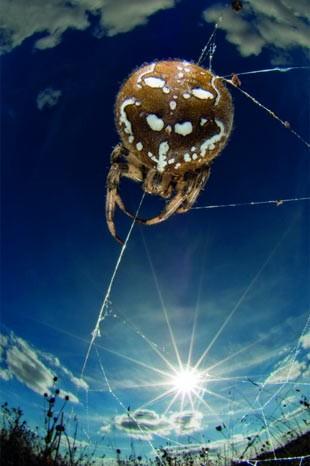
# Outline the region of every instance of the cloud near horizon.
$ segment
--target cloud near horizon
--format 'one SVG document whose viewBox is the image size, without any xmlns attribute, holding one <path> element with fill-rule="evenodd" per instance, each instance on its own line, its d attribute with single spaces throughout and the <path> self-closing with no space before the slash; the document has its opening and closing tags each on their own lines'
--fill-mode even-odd
<svg viewBox="0 0 310 466">
<path fill-rule="evenodd" d="M 152 439 L 154 434 L 161 435 L 167 435 L 171 430 L 171 425 L 168 419 L 164 416 L 159 416 L 156 412 L 151 410 L 144 409 L 142 410 L 137 410 L 129 415 L 125 414 L 124 415 L 116 416 L 114 420 L 114 425 L 117 429 L 122 431 L 137 439 L 150 440 Z"/>
<path fill-rule="evenodd" d="M 203 414 L 197 411 L 186 411 L 172 414 L 171 416 L 159 415 L 156 411 L 147 409 L 140 409 L 128 414 L 121 415 L 115 417 L 113 422 L 110 425 L 104 424 L 101 432 L 107 432 L 113 427 L 126 433 L 134 438 L 146 440 L 151 440 L 154 435 L 164 436 L 173 433 L 180 435 L 188 435 L 202 428 L 202 424 Z"/>
<path fill-rule="evenodd" d="M 35 34 L 41 33 L 42 37 L 37 39 L 34 45 L 36 49 L 42 50 L 52 48 L 59 44 L 65 31 L 69 29 L 85 30 L 91 25 L 89 13 L 99 17 L 99 25 L 94 35 L 101 37 L 105 35 L 110 36 L 131 31 L 137 26 L 146 24 L 149 17 L 160 10 L 174 8 L 175 0 L 153 0 L 149 2 L 142 0 L 133 0 L 129 2 L 125 0 L 51 0 L 47 3 L 37 0 L 3 0 L 0 4 L 0 54 L 7 53 Z"/>
<path fill-rule="evenodd" d="M 45 392 L 50 393 L 53 386 L 53 380 L 56 374 L 63 373 L 76 388 L 81 388 L 86 389 L 87 385 L 85 381 L 74 376 L 71 371 L 64 367 L 57 358 L 49 354 L 43 353 L 33 347 L 23 339 L 11 332 L 10 335 L 6 335 L 0 334 L 1 361 L 0 378 L 7 382 L 15 378 L 21 383 L 25 385 L 31 390 L 42 396 Z M 70 401 L 74 403 L 79 403 L 78 397 L 71 392 L 61 388 L 60 393 L 60 397 L 69 396 Z"/>
<path fill-rule="evenodd" d="M 301 336 L 300 341 L 301 347 L 305 350 L 310 349 L 310 332 L 308 332 Z"/>
<path fill-rule="evenodd" d="M 206 22 L 211 23 L 218 23 L 218 28 L 222 30 L 226 33 L 226 39 L 231 43 L 235 45 L 242 56 L 247 57 L 251 55 L 259 55 L 264 48 L 268 47 L 277 50 L 275 58 L 281 60 L 281 54 L 295 47 L 303 47 L 308 53 L 310 50 L 310 39 L 309 30 L 310 10 L 306 0 L 253 0 L 244 2 L 244 7 L 242 11 L 237 13 L 231 8 L 219 3 L 207 8 L 202 15 Z"/>
</svg>

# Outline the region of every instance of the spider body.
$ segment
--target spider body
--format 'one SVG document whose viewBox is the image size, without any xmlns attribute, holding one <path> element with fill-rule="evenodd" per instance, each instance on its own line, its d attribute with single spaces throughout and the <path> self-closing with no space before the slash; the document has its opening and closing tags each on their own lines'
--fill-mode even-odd
<svg viewBox="0 0 310 466">
<path fill-rule="evenodd" d="M 138 219 L 141 223 L 150 224 L 157 223 L 166 219 L 175 212 L 181 213 L 189 210 L 196 200 L 210 173 L 210 164 L 225 146 L 232 128 L 233 116 L 233 106 L 230 94 L 220 79 L 208 70 L 188 62 L 177 60 L 155 62 L 142 67 L 131 74 L 118 93 L 115 106 L 115 124 L 122 142 L 113 149 L 111 160 L 112 163 L 108 177 L 106 212 L 108 227 L 113 236 L 120 241 L 116 233 L 113 218 L 116 203 L 127 214 L 132 216 L 127 210 L 120 197 L 118 187 L 121 177 L 124 176 L 143 183 L 144 191 L 169 199 L 164 209 L 158 216 L 145 220 Z"/>
<path fill-rule="evenodd" d="M 241 1 L 239 0 L 233 0 L 231 3 L 232 8 L 237 12 L 241 11 L 243 7 L 243 5 Z"/>
</svg>

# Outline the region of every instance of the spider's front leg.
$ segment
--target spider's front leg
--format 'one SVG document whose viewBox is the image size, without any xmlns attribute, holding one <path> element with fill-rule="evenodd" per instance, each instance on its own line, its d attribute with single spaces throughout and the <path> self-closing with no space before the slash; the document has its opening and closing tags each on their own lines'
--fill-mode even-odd
<svg viewBox="0 0 310 466">
<path fill-rule="evenodd" d="M 170 198 L 173 190 L 173 185 L 171 182 L 171 175 L 165 174 L 160 174 L 155 167 L 149 170 L 146 174 L 143 186 L 144 191 L 152 195 L 158 195 L 164 198 Z"/>
<path fill-rule="evenodd" d="M 191 189 L 187 194 L 181 206 L 177 209 L 176 213 L 184 213 L 191 209 L 195 203 L 201 191 L 204 187 L 210 175 L 211 171 L 210 166 L 206 166 L 199 174 L 193 174 L 194 179 L 194 183 Z"/>
<path fill-rule="evenodd" d="M 141 169 L 128 161 L 126 161 L 125 157 L 128 153 L 121 145 L 117 145 L 112 152 L 111 157 L 112 164 L 107 177 L 107 183 L 106 206 L 105 208 L 106 212 L 106 219 L 108 228 L 113 237 L 121 244 L 123 244 L 122 239 L 117 235 L 114 220 L 115 206 L 117 205 L 123 212 L 132 217 L 132 213 L 128 212 L 119 194 L 119 187 L 120 181 L 123 176 L 127 177 L 136 181 L 143 181 L 143 174 Z"/>
<path fill-rule="evenodd" d="M 105 210 L 106 212 L 106 219 L 108 228 L 113 237 L 121 244 L 123 244 L 123 242 L 119 236 L 117 235 L 114 220 L 115 206 L 119 197 L 118 188 L 121 176 L 121 171 L 120 167 L 118 163 L 114 163 L 111 167 L 107 179 L 107 189 Z"/>
<path fill-rule="evenodd" d="M 187 179 L 181 178 L 176 184 L 175 191 L 176 189 L 176 195 L 171 199 L 167 203 L 165 207 L 160 214 L 151 218 L 143 220 L 144 219 L 137 219 L 138 222 L 143 224 L 150 225 L 156 224 L 166 220 L 178 210 L 183 204 L 187 199 L 188 195 L 192 192 L 196 182 L 196 177 L 191 177 Z"/>
</svg>

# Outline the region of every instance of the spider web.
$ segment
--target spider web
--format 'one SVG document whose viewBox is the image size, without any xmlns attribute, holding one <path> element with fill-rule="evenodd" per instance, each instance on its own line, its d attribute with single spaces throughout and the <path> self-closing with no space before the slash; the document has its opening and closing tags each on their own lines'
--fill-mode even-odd
<svg viewBox="0 0 310 466">
<path fill-rule="evenodd" d="M 262 376 L 255 374 L 221 377 L 216 382 L 232 384 L 227 402 L 235 411 L 239 411 L 239 422 L 245 426 L 248 440 L 247 445 L 243 448 L 244 453 L 248 453 L 247 464 L 258 464 L 268 460 L 250 460 L 267 443 L 275 456 L 267 461 L 282 461 L 283 457 L 277 458 L 276 451 L 291 425 L 289 416 L 277 417 L 276 413 L 279 409 L 283 411 L 283 401 L 290 397 L 294 391 L 300 393 L 302 389 L 308 389 L 310 383 L 297 380 L 292 381 L 291 374 L 304 337 L 310 331 L 310 314 L 297 339 L 297 343 L 292 345 L 289 352 L 287 364 L 288 370 L 283 380 L 270 383 L 265 381 L 261 381 Z M 209 344 L 200 355 L 201 360 L 220 336 L 225 327 L 242 306 L 243 302 L 252 291 L 290 232 L 290 227 L 274 246 L 249 283 Z M 117 394 L 117 390 L 113 388 L 103 364 L 99 351 L 104 354 L 113 353 L 120 358 L 127 360 L 151 370 L 157 371 L 156 365 L 150 368 L 142 359 L 136 359 L 95 342 L 95 354 L 100 367 L 102 377 L 109 392 L 123 412 L 136 424 L 138 429 L 147 437 L 148 429 L 140 425 Z M 214 464 L 222 464 L 223 458 L 229 458 L 237 462 L 244 462 L 244 454 L 234 445 L 233 432 L 228 426 L 224 410 L 215 411 L 208 405 L 209 410 L 221 432 L 225 441 L 224 453 L 219 454 L 220 462 Z M 165 359 L 165 351 L 161 351 L 158 344 L 152 340 L 133 322 L 112 306 L 113 310 L 108 311 L 108 317 L 118 322 L 127 332 L 131 332 L 156 354 Z M 162 309 L 171 339 L 171 346 L 177 363 L 179 358 L 176 344 L 161 289 L 151 256 L 145 238 L 143 241 Z M 170 453 L 176 456 L 195 450 L 192 443 L 181 442 L 166 435 L 155 434 L 156 439 L 163 440 L 168 444 Z M 214 364 L 211 369 L 218 367 L 229 360 L 233 360 L 269 337 L 263 336 L 257 340 Z M 248 385 L 255 389 L 251 396 L 240 393 L 240 385 Z M 197 439 L 199 448 L 208 447 L 208 443 L 203 441 L 197 433 L 190 435 L 191 439 Z M 254 434 L 247 429 L 251 424 L 251 417 L 261 425 Z M 285 457 L 286 460 L 293 461 L 299 460 L 300 464 L 310 456 L 303 456 Z M 155 398 L 136 408 L 141 410 L 151 406 L 158 400 Z M 306 409 L 301 409 L 293 419 L 293 423 L 301 417 L 306 415 Z M 239 393 L 245 398 L 245 404 L 234 400 L 234 396 Z M 146 442 L 150 445 L 151 451 L 156 452 L 156 445 L 146 437 Z M 218 396 L 211 390 L 207 394 Z M 140 388 L 145 390 L 146 388 L 142 383 Z M 195 322 L 197 318 L 197 311 L 194 316 Z M 191 336 L 191 345 L 193 340 L 193 332 Z M 102 391 L 94 389 L 93 392 Z M 194 321 L 193 331 L 196 325 Z"/>
<path fill-rule="evenodd" d="M 192 304 L 193 318 L 186 332 L 181 327 L 188 324 L 188 318 L 181 322 L 177 311 L 171 312 L 170 286 L 159 274 L 158 262 L 166 264 L 166 256 L 159 260 L 160 251 L 152 252 L 150 245 L 153 241 L 151 233 L 134 230 L 135 219 L 131 224 L 124 244 L 119 254 L 93 330 L 82 368 L 82 375 L 94 385 L 87 393 L 86 406 L 89 411 L 89 397 L 108 394 L 114 399 L 118 421 L 106 435 L 106 451 L 115 452 L 115 443 L 110 439 L 122 430 L 124 435 L 134 439 L 136 445 L 149 458 L 142 464 L 165 464 L 167 454 L 176 461 L 191 456 L 195 464 L 201 464 L 202 453 L 209 452 L 207 457 L 214 464 L 223 465 L 232 462 L 253 465 L 270 463 L 308 464 L 310 455 L 277 454 L 277 450 L 291 440 L 309 430 L 309 404 L 307 396 L 310 384 L 306 376 L 305 361 L 300 357 L 306 348 L 306 339 L 310 329 L 310 315 L 305 311 L 284 325 L 288 333 L 287 344 L 276 349 L 284 354 L 281 360 L 267 366 L 266 372 L 247 371 L 246 356 L 258 348 L 265 349 L 283 330 L 283 322 L 274 322 L 272 326 L 261 327 L 258 337 L 253 339 L 253 325 L 250 339 L 230 349 L 228 328 L 235 319 L 242 328 L 242 315 L 249 311 L 249 302 L 260 308 L 258 288 L 268 288 L 265 277 L 271 278 L 299 224 L 303 206 L 310 200 L 309 196 L 282 197 L 279 192 L 279 197 L 271 199 L 195 206 L 191 215 L 204 215 L 199 210 L 229 211 L 232 207 L 239 211 L 260 208 L 262 217 L 272 209 L 276 217 L 285 209 L 298 206 L 298 212 L 293 219 L 264 251 L 260 262 L 253 251 L 254 264 L 250 273 L 246 274 L 239 289 L 229 298 L 230 306 L 220 315 L 207 333 L 207 343 L 201 344 L 202 337 L 199 333 L 201 319 L 211 319 L 203 313 L 204 283 L 209 270 L 205 260 L 210 248 L 205 244 L 198 281 L 196 302 Z M 119 299 L 122 291 L 120 283 L 114 288 L 118 274 L 128 276 L 121 267 L 130 240 L 133 248 L 143 245 L 142 259 L 147 277 L 157 297 L 156 321 L 161 314 L 159 326 L 162 333 L 152 332 L 150 321 L 153 315 L 130 318 L 132 307 L 128 301 L 137 293 L 144 299 L 140 284 L 131 279 L 135 286 L 130 295 L 125 287 L 126 303 Z M 181 399 L 165 387 L 166 378 L 174 371 L 194 364 L 208 374 L 192 400 Z M 278 121 L 302 143 L 309 148 L 308 142 L 275 113 L 242 88 L 236 87 L 240 92 Z M 189 417 L 196 412 L 202 412 L 208 427 L 188 429 L 177 416 L 181 417 L 185 413 Z M 216 48 L 215 41 L 217 25 L 199 59 L 199 64 L 208 56 L 210 69 Z M 239 75 L 298 71 L 307 67 L 276 68 L 244 72 Z M 126 378 L 132 378 L 138 367 L 146 373 L 136 383 L 129 384 Z M 131 439 L 130 448 L 123 447 L 129 462 L 135 453 L 135 447 Z M 126 368 L 124 378 L 117 378 L 115 372 L 123 363 Z M 175 421 L 174 428 L 160 426 L 168 416 Z M 143 194 L 136 211 L 137 218 L 144 200 Z M 271 452 L 273 457 L 263 458 L 265 452 Z M 91 378 L 89 365 L 97 376 Z M 211 355 L 217 349 L 219 354 Z M 133 388 L 138 395 L 132 395 Z M 146 454 L 145 445 L 149 447 Z M 153 415 L 160 413 L 158 418 Z"/>
</svg>

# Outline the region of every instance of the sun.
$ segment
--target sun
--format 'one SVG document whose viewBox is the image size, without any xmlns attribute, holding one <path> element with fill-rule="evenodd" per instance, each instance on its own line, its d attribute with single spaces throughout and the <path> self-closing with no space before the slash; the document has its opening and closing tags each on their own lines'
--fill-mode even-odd
<svg viewBox="0 0 310 466">
<path fill-rule="evenodd" d="M 201 390 L 201 385 L 203 381 L 202 378 L 202 374 L 194 368 L 187 368 L 179 371 L 174 375 L 172 376 L 171 380 L 171 384 L 174 391 L 181 395 L 190 395 L 196 392 Z"/>
</svg>

